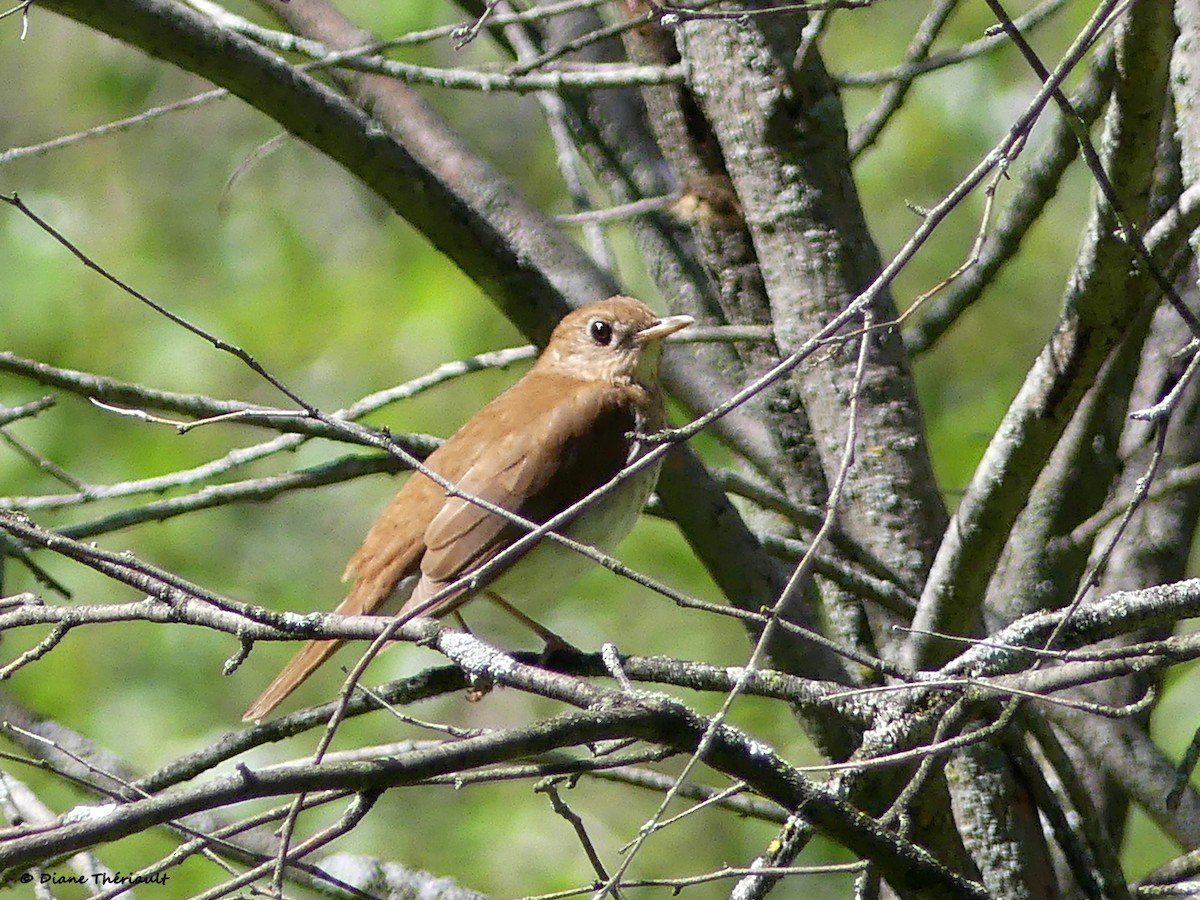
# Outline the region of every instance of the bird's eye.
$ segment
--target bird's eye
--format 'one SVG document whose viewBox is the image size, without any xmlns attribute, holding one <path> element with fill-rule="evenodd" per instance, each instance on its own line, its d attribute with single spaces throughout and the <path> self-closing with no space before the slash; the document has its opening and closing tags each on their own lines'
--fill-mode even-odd
<svg viewBox="0 0 1200 900">
<path fill-rule="evenodd" d="M 594 319 L 589 324 L 589 332 L 592 339 L 599 345 L 606 346 L 611 343 L 613 335 L 612 325 L 608 322 L 602 319 Z"/>
</svg>

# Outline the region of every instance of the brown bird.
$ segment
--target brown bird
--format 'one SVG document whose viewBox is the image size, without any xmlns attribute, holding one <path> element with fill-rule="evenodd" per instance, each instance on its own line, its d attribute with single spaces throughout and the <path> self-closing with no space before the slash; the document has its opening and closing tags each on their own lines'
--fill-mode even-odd
<svg viewBox="0 0 1200 900">
<path fill-rule="evenodd" d="M 666 417 L 657 375 L 662 339 L 692 323 L 688 316 L 660 317 L 639 300 L 621 296 L 583 306 L 564 317 L 528 374 L 487 405 L 426 459 L 425 465 L 463 492 L 541 525 L 615 477 L 642 449 L 636 437 L 664 428 Z M 429 477 L 415 471 L 376 521 L 342 576 L 354 583 L 336 613 L 409 615 L 442 589 L 481 567 L 528 531 L 464 497 L 453 496 Z M 550 644 L 556 637 L 508 605 L 503 596 L 526 601 L 556 596 L 587 570 L 589 559 L 547 538 L 513 562 L 482 590 L 485 595 L 518 617 Z M 657 480 L 657 464 L 629 477 L 559 530 L 570 538 L 608 552 L 629 532 Z M 256 721 L 266 716 L 342 644 L 338 640 L 310 641 L 244 714 L 244 721 Z M 464 588 L 441 599 L 420 614 L 435 616 L 451 614 L 475 595 Z"/>
</svg>

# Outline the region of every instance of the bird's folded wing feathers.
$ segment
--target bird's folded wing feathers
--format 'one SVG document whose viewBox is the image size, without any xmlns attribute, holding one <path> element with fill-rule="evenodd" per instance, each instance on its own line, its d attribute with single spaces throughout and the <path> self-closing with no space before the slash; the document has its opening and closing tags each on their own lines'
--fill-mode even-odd
<svg viewBox="0 0 1200 900">
<path fill-rule="evenodd" d="M 352 580 L 352 587 L 335 611 L 346 615 L 379 613 L 401 579 L 416 572 L 424 548 L 421 509 L 435 509 L 445 493 L 441 487 L 427 478 L 414 473 L 380 515 L 368 533 L 361 547 L 350 559 L 342 580 Z"/>
<path fill-rule="evenodd" d="M 562 404 L 553 404 L 528 419 L 524 428 L 508 431 L 502 443 L 477 459 L 456 483 L 457 490 L 510 511 L 539 525 L 611 479 L 624 465 L 629 441 L 625 435 L 635 427 L 634 414 L 622 404 L 616 388 L 608 386 L 580 394 L 567 424 L 547 420 L 562 413 Z M 408 612 L 457 579 L 488 562 L 526 533 L 526 529 L 464 497 L 448 496 L 424 533 L 426 550 L 421 562 L 421 579 L 402 612 Z M 451 611 L 462 599 L 453 594 L 422 614 L 439 615 Z"/>
</svg>

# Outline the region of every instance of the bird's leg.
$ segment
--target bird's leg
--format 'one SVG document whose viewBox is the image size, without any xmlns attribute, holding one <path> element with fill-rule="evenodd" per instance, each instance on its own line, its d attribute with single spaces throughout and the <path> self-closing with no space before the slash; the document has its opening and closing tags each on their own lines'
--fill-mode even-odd
<svg viewBox="0 0 1200 900">
<path fill-rule="evenodd" d="M 542 659 L 546 659 L 555 652 L 565 652 L 582 653 L 578 649 L 563 638 L 514 607 L 492 591 L 485 591 L 484 596 L 510 615 L 540 638 L 544 644 Z"/>
<path fill-rule="evenodd" d="M 456 609 L 451 614 L 462 631 L 469 635 L 474 636 L 473 632 L 460 612 Z"/>
</svg>

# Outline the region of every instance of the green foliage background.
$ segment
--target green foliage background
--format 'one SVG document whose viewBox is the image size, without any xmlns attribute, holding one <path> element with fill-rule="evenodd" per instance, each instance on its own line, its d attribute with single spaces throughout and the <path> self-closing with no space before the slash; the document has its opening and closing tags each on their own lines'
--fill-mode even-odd
<svg viewBox="0 0 1200 900">
<path fill-rule="evenodd" d="M 14 192 L 97 261 L 179 314 L 243 348 L 313 403 L 328 411 L 467 354 L 524 342 L 471 282 L 336 166 L 292 140 L 229 179 L 278 129 L 235 99 L 224 99 L 113 135 L 0 166 L 0 191 Z M 289 648 L 261 645 L 234 676 L 220 673 L 236 642 L 201 630 L 126 625 L 75 632 L 47 658 L 21 671 L 4 689 L 149 770 L 238 726 L 241 711 L 288 655 Z M 38 360 L 167 389 L 279 404 L 283 400 L 243 365 L 168 322 L 90 272 L 14 210 L 0 210 L 0 347 Z M 105 536 L 101 541 L 238 600 L 281 609 L 327 609 L 338 600 L 341 566 L 396 485 L 379 477 L 257 506 L 221 509 Z M 1085 216 L 1088 181 L 1076 171 L 1016 263 L 917 369 L 942 485 L 951 498 L 963 486 L 1051 324 Z M 354 848 L 448 875 L 497 897 L 586 884 L 591 874 L 567 825 L 521 785 L 393 792 L 375 809 Z M 885 257 L 905 240 L 918 220 L 906 204 L 933 205 L 987 149 L 1037 87 L 1011 50 L 1001 50 L 958 70 L 924 78 L 883 140 L 857 163 L 860 189 Z M 34 144 L 205 90 L 208 85 L 34 7 L 25 41 L 15 16 L 0 22 L 0 150 Z M 185 435 L 123 419 L 65 396 L 54 410 L 12 428 L 18 437 L 87 483 L 121 482 L 193 465 L 269 435 L 236 426 L 210 426 Z M 613 638 L 625 652 L 664 653 L 736 665 L 748 652 L 744 637 L 733 624 L 689 615 L 603 572 L 575 586 L 568 601 L 532 614 L 587 648 Z M 537 202 L 556 212 L 570 211 L 534 97 L 424 94 Z M 708 813 L 657 836 L 640 862 L 645 876 L 678 876 L 681 857 L 693 872 L 748 861 L 774 836 L 774 829 Z M 923 8 L 881 3 L 876 9 L 841 15 L 823 45 L 833 71 L 876 69 L 897 63 Z M 515 374 L 474 374 L 374 418 L 394 430 L 447 434 Z M 587 820 L 601 852 L 611 854 L 648 817 L 658 798 L 585 781 L 566 798 Z M 704 598 L 718 597 L 669 524 L 646 520 L 620 553 L 628 563 Z M 901 306 L 958 266 L 974 239 L 982 203 L 976 198 L 954 217 L 897 283 Z M 476 705 L 454 697 L 413 710 L 416 716 L 469 728 L 530 719 L 548 706 L 502 690 Z M 389 34 L 462 19 L 448 4 L 431 1 L 385 4 L 356 0 L 338 6 L 362 25 Z M 734 718 L 798 761 L 816 758 L 779 710 L 743 700 Z M 86 604 L 131 599 L 129 590 L 43 554 L 37 559 Z M 0 446 L 0 496 L 59 492 L 63 486 Z M 426 737 L 425 733 L 381 716 L 346 727 L 336 747 Z M 110 867 L 129 872 L 170 848 L 164 836 L 149 835 L 104 854 Z M 459 65 L 491 56 L 485 38 L 460 54 L 443 42 L 403 53 L 405 61 Z M 428 651 L 405 646 L 384 655 L 370 675 L 380 681 L 437 661 Z M 615 230 L 624 287 L 662 306 L 620 229 Z M 260 462 L 241 477 L 332 459 L 347 449 L 313 443 L 288 458 Z M 938 48 L 976 39 L 990 23 L 981 4 L 967 4 Z M 1036 37 L 1048 55 L 1061 50 L 1087 9 L 1064 12 Z M 1142 826 L 1131 850 L 1139 871 L 1166 857 L 1170 847 Z M 84 800 L 60 784 L 17 767 L 56 811 Z M 173 877 L 170 896 L 199 890 L 214 877 L 207 864 L 191 863 Z M 528 641 L 482 610 L 471 624 L 507 647 Z M 33 384 L 0 375 L 0 401 L 14 406 L 44 393 Z M 795 881 L 805 897 L 847 896 L 846 878 Z M 303 690 L 301 700 L 314 703 L 336 689 L 339 673 L 328 670 Z M 848 90 L 844 96 L 852 126 L 874 103 L 875 92 Z M 61 516 L 35 515 L 47 527 L 97 516 L 116 507 L 99 504 Z M 37 588 L 21 566 L 8 565 L 2 593 Z M 42 635 L 5 634 L 6 660 Z M 255 760 L 290 758 L 309 747 L 266 748 Z M 836 848 L 819 845 L 801 861 L 839 858 Z M 1171 750 L 1187 742 L 1183 732 L 1164 737 Z M 689 695 L 686 700 L 708 709 L 714 699 Z M 710 885 L 689 895 L 724 894 Z"/>
</svg>

